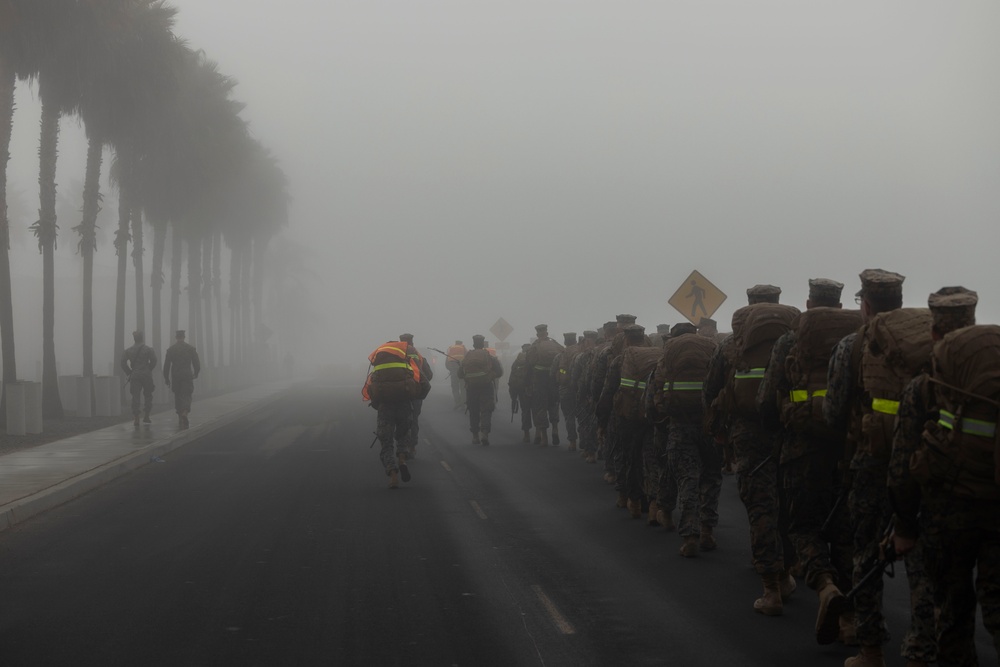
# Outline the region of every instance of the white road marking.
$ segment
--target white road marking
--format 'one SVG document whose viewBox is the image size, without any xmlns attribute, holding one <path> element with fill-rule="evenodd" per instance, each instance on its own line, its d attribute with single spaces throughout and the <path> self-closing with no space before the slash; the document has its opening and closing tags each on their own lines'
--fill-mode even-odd
<svg viewBox="0 0 1000 667">
<path fill-rule="evenodd" d="M 431 446 L 431 442 L 426 437 L 422 439 L 423 444 L 428 447 Z"/>
<path fill-rule="evenodd" d="M 452 470 L 446 461 L 440 461 L 441 464 L 446 471 L 451 472 Z"/>
<path fill-rule="evenodd" d="M 561 633 L 566 634 L 575 634 L 575 629 L 571 623 L 561 614 L 555 605 L 551 600 L 537 584 L 531 587 Z"/>
<path fill-rule="evenodd" d="M 478 503 L 473 500 L 469 500 L 470 504 L 476 513 L 481 519 L 486 520 L 488 519 L 487 515 L 484 512 Z"/>
</svg>

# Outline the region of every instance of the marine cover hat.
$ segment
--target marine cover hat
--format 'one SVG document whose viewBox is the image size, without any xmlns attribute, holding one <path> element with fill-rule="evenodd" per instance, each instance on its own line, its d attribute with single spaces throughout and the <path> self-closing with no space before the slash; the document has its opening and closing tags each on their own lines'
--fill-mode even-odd
<svg viewBox="0 0 1000 667">
<path fill-rule="evenodd" d="M 976 292 L 959 286 L 945 287 L 929 295 L 928 303 L 933 319 L 933 325 L 939 332 L 944 333 L 975 324 L 975 311 L 978 301 L 978 296 Z"/>
</svg>

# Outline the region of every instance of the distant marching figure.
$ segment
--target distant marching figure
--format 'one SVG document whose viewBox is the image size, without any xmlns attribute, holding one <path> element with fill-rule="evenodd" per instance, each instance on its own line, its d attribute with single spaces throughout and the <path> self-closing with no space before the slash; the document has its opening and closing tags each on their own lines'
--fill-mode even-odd
<svg viewBox="0 0 1000 667">
<path fill-rule="evenodd" d="M 157 364 L 157 358 L 154 350 L 144 344 L 144 335 L 142 331 L 134 331 L 133 335 L 135 344 L 124 352 L 121 361 L 121 369 L 128 375 L 132 400 L 131 404 L 135 427 L 139 427 L 140 413 L 140 401 L 143 394 L 145 399 L 143 410 L 143 422 L 151 423 L 150 414 L 152 407 L 152 396 L 154 389 L 152 372 Z"/>
<path fill-rule="evenodd" d="M 177 330 L 176 335 L 176 342 L 166 351 L 163 367 L 164 378 L 167 386 L 172 388 L 175 398 L 175 407 L 179 421 L 179 428 L 186 430 L 189 426 L 188 415 L 190 411 L 194 386 L 192 381 L 198 378 L 200 371 L 200 361 L 195 347 L 185 342 L 185 330 Z"/>
</svg>

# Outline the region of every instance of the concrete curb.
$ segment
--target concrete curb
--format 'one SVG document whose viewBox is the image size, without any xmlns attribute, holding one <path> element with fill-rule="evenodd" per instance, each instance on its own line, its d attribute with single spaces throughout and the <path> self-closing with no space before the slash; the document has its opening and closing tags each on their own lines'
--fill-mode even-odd
<svg viewBox="0 0 1000 667">
<path fill-rule="evenodd" d="M 167 440 L 148 445 L 29 495 L 0 506 L 0 533 L 32 517 L 70 501 L 149 463 L 155 458 L 178 449 L 227 426 L 243 418 L 259 412 L 263 406 L 281 399 L 290 392 L 291 387 L 287 387 L 271 395 L 178 433 Z"/>
</svg>

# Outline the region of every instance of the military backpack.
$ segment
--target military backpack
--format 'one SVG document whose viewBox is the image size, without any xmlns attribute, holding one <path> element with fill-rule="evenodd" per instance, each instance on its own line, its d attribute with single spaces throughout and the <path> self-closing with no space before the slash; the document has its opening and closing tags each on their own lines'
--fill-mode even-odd
<svg viewBox="0 0 1000 667">
<path fill-rule="evenodd" d="M 917 481 L 935 483 L 957 496 L 995 501 L 1000 500 L 1000 441 L 997 424 L 1000 413 L 1000 325 L 976 325 L 953 331 L 935 344 L 932 356 L 931 397 L 939 412 L 939 420 L 927 422 L 920 447 L 911 459 L 911 471 Z"/>
<path fill-rule="evenodd" d="M 783 304 L 759 303 L 745 307 L 744 319 L 740 328 L 736 329 L 736 317 L 734 313 L 735 360 L 732 371 L 732 408 L 736 416 L 751 419 L 758 417 L 757 400 L 757 393 L 770 359 L 771 350 L 775 342 L 780 336 L 789 331 L 793 320 L 800 312 L 797 308 Z"/>
<path fill-rule="evenodd" d="M 663 353 L 655 368 L 652 381 L 653 406 L 658 415 L 691 421 L 700 421 L 704 414 L 702 394 L 703 384 L 707 374 L 710 361 L 717 346 L 714 339 L 696 335 L 689 334 L 667 340 L 662 349 Z"/>
<path fill-rule="evenodd" d="M 933 342 L 931 335 L 932 319 L 930 311 L 925 308 L 901 308 L 876 315 L 864 328 L 861 343 L 860 374 L 862 394 L 861 401 L 861 446 L 866 448 L 869 455 L 886 461 L 891 451 L 893 433 L 901 395 L 908 382 L 929 368 Z"/>
<path fill-rule="evenodd" d="M 492 365 L 492 357 L 486 349 L 479 348 L 468 351 L 463 360 L 461 368 L 461 376 L 468 384 L 482 384 L 492 382 L 494 375 Z"/>
<path fill-rule="evenodd" d="M 626 419 L 640 420 L 645 418 L 645 411 L 643 398 L 649 377 L 663 353 L 661 348 L 632 346 L 624 348 L 620 378 L 620 385 L 614 397 L 613 408 L 615 414 Z"/>
<path fill-rule="evenodd" d="M 831 437 L 835 434 L 826 424 L 823 413 L 824 398 L 827 392 L 827 381 L 830 358 L 835 347 L 844 337 L 860 328 L 863 322 L 860 311 L 826 307 L 816 307 L 801 313 L 792 323 L 792 329 L 795 333 L 795 340 L 789 355 L 784 361 L 786 377 L 791 387 L 790 392 L 777 396 L 781 420 L 784 426 L 798 433 L 813 437 Z"/>
</svg>

